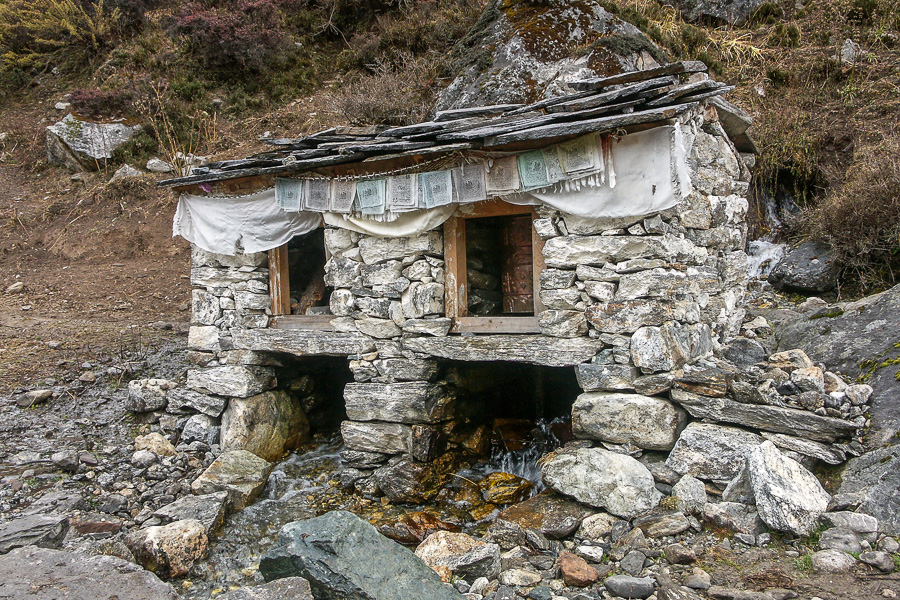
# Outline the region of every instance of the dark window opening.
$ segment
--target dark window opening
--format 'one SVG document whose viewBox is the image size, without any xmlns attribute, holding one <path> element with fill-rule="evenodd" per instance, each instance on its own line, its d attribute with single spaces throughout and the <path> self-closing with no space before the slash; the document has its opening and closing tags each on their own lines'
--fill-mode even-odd
<svg viewBox="0 0 900 600">
<path fill-rule="evenodd" d="M 515 315 L 522 316 L 534 314 L 533 252 L 532 245 L 532 219 L 530 215 L 507 216 L 465 219 L 466 261 L 466 280 L 468 292 L 468 314 L 472 316 Z"/>
<path fill-rule="evenodd" d="M 309 421 L 312 434 L 334 435 L 338 430 L 342 421 L 346 419 L 344 388 L 353 378 L 346 358 L 321 356 L 313 357 L 297 357 L 279 353 L 278 358 L 284 366 L 278 369 L 276 374 L 280 387 L 293 396 L 301 405 Z"/>
<path fill-rule="evenodd" d="M 301 236 L 294 237 L 287 245 L 289 271 L 288 275 L 290 290 L 290 312 L 294 315 L 314 315 L 329 314 L 328 304 L 332 288 L 326 286 L 324 277 L 326 260 L 324 237 L 324 229 L 320 228 Z"/>
</svg>

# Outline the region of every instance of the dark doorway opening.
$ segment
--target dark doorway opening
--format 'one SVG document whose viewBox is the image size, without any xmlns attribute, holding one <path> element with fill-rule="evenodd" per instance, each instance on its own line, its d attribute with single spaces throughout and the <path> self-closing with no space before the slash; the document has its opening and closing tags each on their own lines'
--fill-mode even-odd
<svg viewBox="0 0 900 600">
<path fill-rule="evenodd" d="M 466 276 L 468 288 L 468 314 L 472 316 L 487 316 L 496 315 L 525 316 L 534 314 L 533 250 L 532 245 L 532 219 L 530 215 L 515 215 L 465 219 L 466 261 Z"/>
<path fill-rule="evenodd" d="M 295 237 L 287 244 L 289 272 L 290 302 L 291 314 L 302 315 L 329 314 L 328 303 L 332 289 L 324 284 L 326 257 L 323 228 L 318 228 L 304 235 Z"/>
<path fill-rule="evenodd" d="M 279 368 L 276 373 L 280 387 L 294 396 L 301 404 L 310 423 L 312 434 L 334 434 L 339 430 L 340 424 L 346 417 L 344 398 L 344 386 L 354 380 L 345 357 L 330 357 L 326 356 L 308 357 L 297 357 L 289 355 L 279 355 L 283 367 Z"/>
</svg>

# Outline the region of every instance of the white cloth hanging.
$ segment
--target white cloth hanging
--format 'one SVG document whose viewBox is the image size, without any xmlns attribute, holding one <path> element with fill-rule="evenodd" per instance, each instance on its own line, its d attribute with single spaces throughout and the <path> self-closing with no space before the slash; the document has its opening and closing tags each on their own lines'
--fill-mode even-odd
<svg viewBox="0 0 900 600">
<path fill-rule="evenodd" d="M 203 249 L 217 254 L 230 255 L 266 251 L 286 243 L 295 236 L 302 235 L 322 225 L 322 215 L 316 212 L 288 212 L 279 207 L 276 201 L 274 187 L 251 195 L 238 197 L 213 197 L 182 194 L 179 199 L 173 223 L 173 236 L 180 236 Z"/>
</svg>

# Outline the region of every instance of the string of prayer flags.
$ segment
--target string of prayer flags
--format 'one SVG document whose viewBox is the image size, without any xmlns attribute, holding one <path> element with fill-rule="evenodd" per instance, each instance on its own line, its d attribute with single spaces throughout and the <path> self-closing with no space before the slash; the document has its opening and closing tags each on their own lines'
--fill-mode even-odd
<svg viewBox="0 0 900 600">
<path fill-rule="evenodd" d="M 410 175 L 402 175 L 389 177 L 387 181 L 387 209 L 393 212 L 406 212 L 418 209 L 418 187 L 415 174 Z"/>
<path fill-rule="evenodd" d="M 493 163 L 485 174 L 487 195 L 498 195 L 507 194 L 519 191 L 521 188 L 517 163 L 517 157 L 513 155 L 505 157 L 493 159 Z"/>
<path fill-rule="evenodd" d="M 357 182 L 356 187 L 357 201 L 361 214 L 378 215 L 383 214 L 385 210 L 386 198 L 386 179 L 374 179 L 372 180 L 362 180 Z"/>
<path fill-rule="evenodd" d="M 553 148 L 542 150 L 547 174 L 548 181 L 552 184 L 564 180 L 566 177 L 565 173 L 562 168 L 558 151 L 554 146 Z"/>
<path fill-rule="evenodd" d="M 316 179 L 314 180 L 306 180 L 303 190 L 302 203 L 303 210 L 318 212 L 324 212 L 329 210 L 331 195 L 331 180 Z"/>
<path fill-rule="evenodd" d="M 591 136 L 585 136 L 559 145 L 558 150 L 563 171 L 567 174 L 578 174 L 588 172 L 597 169 L 599 165 L 595 155 L 596 151 L 596 140 Z"/>
<path fill-rule="evenodd" d="M 283 210 L 293 212 L 299 212 L 301 207 L 302 186 L 303 182 L 300 180 L 278 178 L 276 181 L 276 197 L 278 204 Z"/>
<path fill-rule="evenodd" d="M 518 168 L 524 190 L 528 191 L 540 188 L 546 187 L 552 183 L 549 179 L 547 165 L 545 160 L 543 151 L 538 150 L 518 155 Z"/>
<path fill-rule="evenodd" d="M 356 196 L 356 181 L 334 180 L 331 191 L 330 211 L 338 213 L 350 213 Z"/>
<path fill-rule="evenodd" d="M 453 195 L 452 176 L 450 171 L 439 171 L 420 174 L 420 177 L 423 181 L 423 186 L 425 194 L 424 199 L 425 208 L 431 209 L 440 206 L 451 204 L 453 200 Z"/>
<path fill-rule="evenodd" d="M 456 196 L 457 202 L 462 204 L 482 201 L 487 198 L 485 183 L 485 173 L 482 164 L 468 164 L 452 170 L 453 177 L 452 181 Z"/>
</svg>

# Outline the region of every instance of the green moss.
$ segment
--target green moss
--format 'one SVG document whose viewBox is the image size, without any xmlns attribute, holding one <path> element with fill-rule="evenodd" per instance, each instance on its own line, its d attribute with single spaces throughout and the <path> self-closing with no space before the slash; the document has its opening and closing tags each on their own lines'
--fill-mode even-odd
<svg viewBox="0 0 900 600">
<path fill-rule="evenodd" d="M 667 62 L 665 56 L 660 49 L 647 38 L 641 35 L 633 35 L 615 34 L 600 39 L 595 42 L 592 47 L 596 49 L 603 48 L 615 55 L 620 56 L 626 56 L 647 51 L 658 63 L 664 64 Z"/>
<path fill-rule="evenodd" d="M 823 318 L 832 318 L 840 316 L 844 314 L 843 310 L 839 308 L 835 308 L 823 313 L 818 313 L 810 317 L 809 316 L 809 320 L 815 320 Z"/>
</svg>

